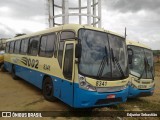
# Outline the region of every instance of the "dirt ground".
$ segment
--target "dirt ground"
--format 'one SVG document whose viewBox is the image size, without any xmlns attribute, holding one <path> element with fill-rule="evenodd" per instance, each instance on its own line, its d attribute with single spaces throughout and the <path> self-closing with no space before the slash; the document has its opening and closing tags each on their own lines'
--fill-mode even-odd
<svg viewBox="0 0 160 120">
<path fill-rule="evenodd" d="M 57 110 L 55 111 L 62 110 L 66 110 L 66 111 L 70 109 L 68 106 L 59 100 L 55 102 L 49 102 L 44 99 L 40 90 L 32 85 L 28 83 L 23 80 L 13 80 L 10 73 L 6 72 L 0 72 L 0 111 L 52 111 Z M 156 64 L 156 69 L 155 67 L 156 75 L 155 80 L 156 84 L 156 88 L 153 96 L 140 98 L 130 99 L 125 103 L 114 106 L 99 108 L 95 108 L 93 109 L 100 111 L 98 110 L 111 111 L 109 110 L 117 111 L 115 110 L 124 111 L 147 111 L 145 110 L 154 111 L 160 111 L 160 83 L 159 85 L 160 77 L 160 64 Z M 99 119 L 99 118 L 87 117 L 75 118 L 77 117 L 67 117 L 62 118 L 63 116 L 61 117 L 56 117 L 57 120 L 68 119 L 73 119 L 90 120 L 90 119 L 94 120 Z M 118 117 L 113 119 L 118 120 L 129 119 L 133 120 L 137 118 L 120 118 Z M 51 119 L 55 119 L 55 117 L 51 117 L 53 118 L 47 118 L 48 119 L 53 120 Z M 153 119 L 160 119 L 160 118 L 150 118 Z M 105 118 L 101 118 L 102 119 L 107 119 Z M 142 119 L 144 118 L 140 118 L 138 119 Z M 47 119 L 45 118 L 43 118 L 43 119 Z M 24 118 L 27 119 L 29 118 Z M 110 119 L 112 118 L 107 118 Z"/>
</svg>

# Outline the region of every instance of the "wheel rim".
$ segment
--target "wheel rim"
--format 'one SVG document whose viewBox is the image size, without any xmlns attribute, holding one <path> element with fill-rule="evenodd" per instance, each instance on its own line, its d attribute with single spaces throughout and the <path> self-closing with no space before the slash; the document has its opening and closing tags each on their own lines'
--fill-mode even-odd
<svg viewBox="0 0 160 120">
<path fill-rule="evenodd" d="M 47 96 L 51 96 L 52 94 L 52 89 L 53 87 L 51 83 L 49 82 L 48 81 L 45 85 L 45 93 Z"/>
</svg>

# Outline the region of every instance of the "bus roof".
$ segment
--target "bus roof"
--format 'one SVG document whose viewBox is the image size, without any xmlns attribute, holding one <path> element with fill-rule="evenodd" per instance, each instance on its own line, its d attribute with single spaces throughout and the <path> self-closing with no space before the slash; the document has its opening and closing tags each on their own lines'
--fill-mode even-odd
<svg viewBox="0 0 160 120">
<path fill-rule="evenodd" d="M 152 49 L 150 47 L 144 44 L 134 41 L 130 40 L 126 40 L 126 44 L 128 45 L 132 45 L 141 47 L 149 49 Z"/>
<path fill-rule="evenodd" d="M 7 40 L 6 42 L 13 41 L 19 39 L 21 39 L 34 36 L 42 34 L 47 34 L 47 33 L 59 31 L 64 30 L 73 30 L 77 33 L 80 28 L 83 28 L 95 30 L 105 32 L 116 35 L 120 37 L 123 37 L 124 39 L 124 36 L 118 34 L 104 29 L 90 26 L 85 25 L 73 24 L 68 24 L 60 26 L 59 26 L 46 29 L 47 30 L 41 30 L 43 31 L 36 32 L 29 34 L 21 36 L 20 36 L 13 38 Z"/>
</svg>

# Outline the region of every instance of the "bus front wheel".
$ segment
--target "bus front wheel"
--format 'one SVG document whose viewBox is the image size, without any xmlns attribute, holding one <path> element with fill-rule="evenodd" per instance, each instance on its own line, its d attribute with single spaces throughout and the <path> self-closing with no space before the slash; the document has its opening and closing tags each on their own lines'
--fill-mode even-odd
<svg viewBox="0 0 160 120">
<path fill-rule="evenodd" d="M 54 90 L 53 87 L 52 79 L 50 77 L 46 77 L 43 82 L 43 86 L 42 90 L 44 98 L 49 101 L 55 101 L 56 99 L 53 95 L 54 91 L 52 90 Z"/>
</svg>

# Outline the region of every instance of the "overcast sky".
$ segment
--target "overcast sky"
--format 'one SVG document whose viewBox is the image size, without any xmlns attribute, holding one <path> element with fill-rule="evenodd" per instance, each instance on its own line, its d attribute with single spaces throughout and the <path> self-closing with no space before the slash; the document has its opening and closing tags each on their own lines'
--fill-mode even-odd
<svg viewBox="0 0 160 120">
<path fill-rule="evenodd" d="M 160 51 L 160 0 L 102 0 L 102 27 L 108 30 L 112 31 L 117 32 L 122 35 L 124 34 L 124 30 L 126 26 L 127 28 L 127 39 L 138 41 L 144 43 L 148 45 L 153 49 L 159 49 Z M 47 0 L 0 0 L 0 38 L 5 37 L 12 37 L 17 33 L 29 33 L 42 30 L 47 28 L 48 27 L 47 16 L 46 14 L 47 12 L 45 4 Z M 71 6 L 75 5 L 76 0 L 70 0 Z M 72 18 L 72 20 L 75 24 L 77 19 Z M 54 2 L 59 3 L 60 0 L 57 0 Z"/>
</svg>

